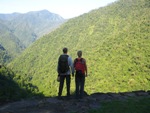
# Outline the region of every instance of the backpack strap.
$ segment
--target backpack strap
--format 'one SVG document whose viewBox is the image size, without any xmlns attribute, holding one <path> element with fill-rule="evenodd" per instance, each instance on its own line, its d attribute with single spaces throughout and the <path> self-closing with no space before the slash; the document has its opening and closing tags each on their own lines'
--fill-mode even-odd
<svg viewBox="0 0 150 113">
<path fill-rule="evenodd" d="M 76 65 L 76 63 L 80 61 L 80 62 L 84 61 L 82 57 L 81 59 L 76 58 L 74 61 L 74 68 Z M 85 63 L 84 62 L 84 64 L 85 64 Z"/>
<path fill-rule="evenodd" d="M 79 60 L 77 57 L 74 61 L 74 68 L 76 64 Z M 82 58 L 81 57 L 81 59 L 82 59 Z"/>
</svg>

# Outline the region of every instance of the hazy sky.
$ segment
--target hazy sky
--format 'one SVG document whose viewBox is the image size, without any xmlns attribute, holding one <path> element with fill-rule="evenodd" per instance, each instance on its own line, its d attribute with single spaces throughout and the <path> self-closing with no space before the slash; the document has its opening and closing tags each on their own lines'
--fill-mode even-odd
<svg viewBox="0 0 150 113">
<path fill-rule="evenodd" d="M 41 10 L 46 9 L 53 13 L 59 14 L 61 16 L 66 19 L 81 15 L 82 14 L 88 12 L 93 9 L 96 9 L 100 7 L 104 6 L 118 0 L 0 0 L 0 13 L 11 13 L 15 12 L 24 13 L 31 11 L 37 11 Z"/>
</svg>

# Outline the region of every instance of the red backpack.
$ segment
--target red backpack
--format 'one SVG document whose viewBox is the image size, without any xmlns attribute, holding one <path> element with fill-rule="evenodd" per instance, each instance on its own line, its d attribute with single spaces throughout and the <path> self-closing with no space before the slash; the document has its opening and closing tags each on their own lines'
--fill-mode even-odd
<svg viewBox="0 0 150 113">
<path fill-rule="evenodd" d="M 74 67 L 76 71 L 82 71 L 83 75 L 85 72 L 86 66 L 85 65 L 85 61 L 82 57 L 81 59 L 76 58 L 74 62 Z"/>
</svg>

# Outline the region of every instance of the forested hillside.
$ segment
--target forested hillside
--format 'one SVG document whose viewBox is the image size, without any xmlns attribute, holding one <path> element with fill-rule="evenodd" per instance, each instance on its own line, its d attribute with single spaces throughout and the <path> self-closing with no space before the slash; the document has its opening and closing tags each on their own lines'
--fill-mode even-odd
<svg viewBox="0 0 150 113">
<path fill-rule="evenodd" d="M 46 10 L 41 10 L 43 11 L 35 11 L 22 14 L 20 13 L 4 14 L 0 14 L 0 43 L 7 51 L 12 59 L 22 52 L 24 49 L 30 45 L 40 37 L 50 32 L 55 29 L 65 21 L 62 17 L 56 14 L 50 12 Z M 0 56 L 1 57 L 3 57 L 4 56 Z M 3 63 L 4 62 L 0 62 L 1 63 Z"/>
<path fill-rule="evenodd" d="M 3 65 L 3 63 L 9 61 L 11 59 L 7 52 L 5 48 L 0 44 L 0 61 Z M 0 63 L 0 65 L 1 65 L 1 64 Z"/>
<path fill-rule="evenodd" d="M 32 84 L 26 84 L 25 85 L 24 80 L 20 79 L 21 80 L 17 80 L 15 77 L 15 74 L 9 69 L 6 67 L 2 65 L 0 65 L 0 103 L 7 101 L 8 102 L 13 100 L 17 100 L 21 98 L 25 98 L 33 96 L 35 93 L 34 94 L 35 90 L 37 94 L 38 90 L 39 89 L 35 88 Z"/>
<path fill-rule="evenodd" d="M 2 63 L 2 64 L 10 61 L 11 60 L 23 51 L 25 47 L 20 41 L 18 38 L 18 37 L 15 36 L 6 24 L 7 22 L 0 19 L 0 43 L 1 47 L 5 48 L 1 50 L 5 51 L 3 50 L 5 50 L 6 53 L 7 51 L 7 56 L 8 56 L 6 59 L 5 53 L 4 55 L 1 51 L 0 54 L 0 63 Z"/>
<path fill-rule="evenodd" d="M 106 7 L 101 8 L 92 11 L 88 13 L 75 18 L 71 19 L 56 30 L 47 35 L 44 36 L 38 40 L 31 46 L 27 49 L 23 53 L 20 57 L 14 60 L 9 66 L 13 70 L 17 73 L 16 79 L 21 74 L 21 78 L 26 80 L 25 83 L 31 83 L 37 86 L 40 91 L 47 96 L 52 96 L 57 95 L 58 85 L 56 80 L 57 74 L 56 70 L 58 57 L 62 52 L 62 47 L 68 47 L 69 51 L 69 55 L 71 55 L 73 60 L 76 56 L 77 50 L 83 50 L 83 57 L 85 57 L 87 61 L 88 71 L 88 77 L 86 78 L 85 91 L 90 94 L 96 92 L 124 92 L 138 90 L 150 90 L 150 28 L 149 30 L 150 22 L 149 23 L 150 16 L 149 10 L 150 10 L 150 0 L 120 0 Z M 71 87 L 72 93 L 74 90 L 74 77 L 72 83 Z"/>
</svg>

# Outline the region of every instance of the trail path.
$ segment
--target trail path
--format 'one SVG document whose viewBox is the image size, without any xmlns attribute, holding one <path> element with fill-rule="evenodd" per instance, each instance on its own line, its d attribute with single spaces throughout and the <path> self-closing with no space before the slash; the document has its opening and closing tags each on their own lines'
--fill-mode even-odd
<svg viewBox="0 0 150 113">
<path fill-rule="evenodd" d="M 134 91 L 136 92 L 121 93 L 115 94 L 117 93 L 96 93 L 89 95 L 86 96 L 82 99 L 75 99 L 72 95 L 70 98 L 64 97 L 60 100 L 56 98 L 58 97 L 47 98 L 37 99 L 23 100 L 16 102 L 9 103 L 2 105 L 0 105 L 0 113 L 86 113 L 91 109 L 97 109 L 101 107 L 101 102 L 108 101 L 116 100 L 125 101 L 129 98 L 132 97 L 138 98 L 143 97 L 150 97 L 150 91 L 147 92 L 143 91 Z"/>
</svg>

